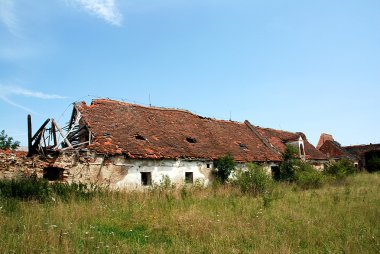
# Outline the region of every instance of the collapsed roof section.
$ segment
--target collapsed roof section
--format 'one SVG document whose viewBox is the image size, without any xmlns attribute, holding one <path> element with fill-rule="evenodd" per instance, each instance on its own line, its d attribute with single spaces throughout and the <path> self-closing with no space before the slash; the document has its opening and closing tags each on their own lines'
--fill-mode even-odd
<svg viewBox="0 0 380 254">
<path fill-rule="evenodd" d="M 88 148 L 104 154 L 124 154 L 131 158 L 150 158 L 154 159 L 173 158 L 202 159 L 215 159 L 228 153 L 232 154 L 238 162 L 265 162 L 269 161 L 278 162 L 282 160 L 281 155 L 266 144 L 262 140 L 254 131 L 248 122 L 243 123 L 212 119 L 199 116 L 187 111 L 175 109 L 148 107 L 106 99 L 93 100 L 91 106 L 83 102 L 75 105 L 75 110 L 81 114 L 81 120 L 89 131 L 91 138 Z"/>
<path fill-rule="evenodd" d="M 291 144 L 295 142 L 301 141 L 303 146 L 304 151 L 300 153 L 306 160 L 327 160 L 326 155 L 316 149 L 307 139 L 305 134 L 300 132 L 295 132 L 297 133 L 268 128 L 256 127 L 260 134 L 268 140 L 270 144 L 278 150 L 281 154 L 285 152 L 287 144 Z"/>
</svg>

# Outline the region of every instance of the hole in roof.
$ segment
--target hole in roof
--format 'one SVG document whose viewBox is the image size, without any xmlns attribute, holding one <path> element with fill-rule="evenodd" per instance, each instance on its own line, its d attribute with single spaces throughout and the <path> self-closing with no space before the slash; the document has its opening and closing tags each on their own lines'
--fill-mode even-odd
<svg viewBox="0 0 380 254">
<path fill-rule="evenodd" d="M 187 137 L 186 140 L 187 142 L 192 143 L 197 143 L 197 140 L 196 139 L 191 137 Z"/>
<path fill-rule="evenodd" d="M 138 140 L 142 140 L 146 141 L 146 138 L 139 134 L 135 135 L 135 138 Z"/>
<path fill-rule="evenodd" d="M 248 148 L 245 144 L 241 143 L 239 143 L 239 147 L 244 150 L 247 150 Z"/>
</svg>

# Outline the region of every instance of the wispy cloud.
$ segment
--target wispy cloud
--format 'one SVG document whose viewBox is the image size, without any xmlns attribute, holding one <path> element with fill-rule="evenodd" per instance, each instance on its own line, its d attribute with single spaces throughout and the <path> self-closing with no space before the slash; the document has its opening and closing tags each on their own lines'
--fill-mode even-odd
<svg viewBox="0 0 380 254">
<path fill-rule="evenodd" d="M 0 21 L 8 30 L 11 34 L 17 37 L 22 38 L 21 33 L 17 17 L 16 19 L 15 10 L 15 1 L 11 0 L 1 0 L 0 3 Z"/>
<path fill-rule="evenodd" d="M 3 87 L 8 93 L 16 95 L 20 95 L 42 99 L 66 99 L 67 97 L 62 96 L 54 94 L 47 94 L 40 92 L 32 91 L 19 87 L 0 86 L 0 91 L 1 91 Z"/>
<path fill-rule="evenodd" d="M 66 2 L 73 4 L 79 5 L 80 7 L 84 9 L 91 14 L 103 19 L 107 22 L 113 25 L 120 26 L 121 26 L 123 18 L 123 17 L 116 5 L 116 0 L 67 0 Z"/>
<path fill-rule="evenodd" d="M 0 85 L 0 100 L 1 100 L 13 106 L 24 110 L 31 113 L 38 114 L 36 112 L 29 108 L 19 104 L 10 99 L 11 96 L 22 96 L 40 99 L 66 99 L 67 97 L 59 95 L 53 94 L 48 94 L 36 91 L 32 91 L 18 86 L 10 86 Z"/>
<path fill-rule="evenodd" d="M 21 105 L 6 97 L 7 96 L 0 95 L 0 99 L 5 102 L 8 103 L 8 104 L 21 109 L 27 112 L 40 115 L 42 114 L 36 112 L 29 108 Z"/>
</svg>

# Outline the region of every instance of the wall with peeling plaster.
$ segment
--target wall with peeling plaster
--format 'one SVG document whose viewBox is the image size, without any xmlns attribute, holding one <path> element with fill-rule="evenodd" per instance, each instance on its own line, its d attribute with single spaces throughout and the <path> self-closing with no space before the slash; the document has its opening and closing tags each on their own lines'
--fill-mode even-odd
<svg viewBox="0 0 380 254">
<path fill-rule="evenodd" d="M 149 159 L 128 159 L 121 155 L 108 157 L 104 155 L 95 154 L 88 151 L 82 151 L 74 150 L 74 151 L 62 153 L 54 160 L 42 160 L 37 156 L 30 158 L 24 156 L 22 157 L 10 154 L 0 153 L 0 179 L 8 179 L 35 176 L 41 178 L 43 177 L 44 168 L 50 167 L 54 167 L 63 169 L 63 177 L 62 182 L 95 184 L 114 189 L 143 189 L 147 187 L 142 186 L 141 177 L 141 172 L 151 172 L 151 179 L 153 184 L 159 184 L 164 176 L 168 176 L 172 183 L 176 184 L 177 186 L 185 183 L 185 172 L 193 172 L 193 183 L 197 182 L 205 186 L 214 180 L 212 161 L 203 161 L 176 159 L 178 160 L 170 159 L 157 160 Z M 271 167 L 276 164 L 269 164 L 265 166 L 269 175 L 271 172 Z M 245 164 L 238 164 L 237 168 L 241 170 L 245 170 Z"/>
</svg>

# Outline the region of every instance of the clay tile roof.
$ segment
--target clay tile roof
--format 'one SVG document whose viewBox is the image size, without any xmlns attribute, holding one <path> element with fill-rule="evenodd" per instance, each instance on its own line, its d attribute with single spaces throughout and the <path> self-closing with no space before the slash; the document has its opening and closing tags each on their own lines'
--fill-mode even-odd
<svg viewBox="0 0 380 254">
<path fill-rule="evenodd" d="M 372 151 L 380 151 L 380 144 L 371 144 L 373 143 L 366 145 L 357 145 L 341 147 L 346 151 L 354 156 L 362 156 L 366 153 Z"/>
<path fill-rule="evenodd" d="M 93 101 L 90 107 L 83 102 L 76 105 L 77 110 L 81 112 L 83 119 L 96 138 L 89 147 L 99 153 L 114 154 L 125 154 L 132 158 L 167 158 L 212 159 L 231 153 L 237 161 L 248 162 L 281 161 L 281 156 L 270 149 L 263 142 L 245 123 L 233 122 L 202 117 L 187 111 L 175 109 L 148 107 L 122 102 L 105 99 L 99 99 Z"/>
<path fill-rule="evenodd" d="M 319 149 L 322 152 L 327 155 L 327 157 L 334 159 L 349 158 L 354 159 L 355 157 L 337 142 L 335 141 L 329 140 L 325 140 L 323 144 Z"/>
<path fill-rule="evenodd" d="M 327 159 L 326 155 L 316 149 L 307 139 L 305 134 L 300 132 L 295 133 L 286 131 L 267 128 L 256 127 L 260 134 L 264 136 L 276 149 L 282 153 L 284 153 L 286 149 L 286 143 L 299 140 L 300 137 L 302 137 L 304 143 L 304 147 L 306 159 L 311 160 L 325 160 Z"/>
</svg>

